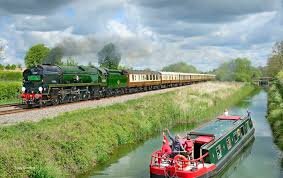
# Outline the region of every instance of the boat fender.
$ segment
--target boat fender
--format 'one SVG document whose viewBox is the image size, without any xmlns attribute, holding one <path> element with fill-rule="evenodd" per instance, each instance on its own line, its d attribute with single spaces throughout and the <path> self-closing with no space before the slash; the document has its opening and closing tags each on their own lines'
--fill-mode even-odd
<svg viewBox="0 0 283 178">
<path fill-rule="evenodd" d="M 181 155 L 176 155 L 173 160 L 174 165 L 179 168 L 184 168 L 188 166 L 189 165 L 189 161 L 185 156 Z"/>
</svg>

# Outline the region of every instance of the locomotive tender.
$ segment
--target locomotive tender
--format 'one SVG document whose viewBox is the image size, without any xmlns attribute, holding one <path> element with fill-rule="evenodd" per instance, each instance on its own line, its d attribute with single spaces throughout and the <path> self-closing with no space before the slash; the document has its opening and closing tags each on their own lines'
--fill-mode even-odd
<svg viewBox="0 0 283 178">
<path fill-rule="evenodd" d="M 23 77 L 22 98 L 24 103 L 30 107 L 35 106 L 40 106 L 48 104 L 56 105 L 61 103 L 65 103 L 91 99 L 98 99 L 104 97 L 120 95 L 125 94 L 145 91 L 164 88 L 181 86 L 197 82 L 207 81 L 215 79 L 215 75 L 171 72 L 165 72 L 130 70 L 114 70 L 105 68 L 81 66 L 68 66 L 46 65 L 39 65 L 30 69 L 26 69 L 23 73 Z"/>
</svg>

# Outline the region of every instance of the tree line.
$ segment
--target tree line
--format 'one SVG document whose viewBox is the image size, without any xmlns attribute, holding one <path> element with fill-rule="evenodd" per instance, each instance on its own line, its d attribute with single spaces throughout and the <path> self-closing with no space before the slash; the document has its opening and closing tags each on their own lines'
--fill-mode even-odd
<svg viewBox="0 0 283 178">
<path fill-rule="evenodd" d="M 22 69 L 22 65 L 20 64 L 8 64 L 6 65 L 0 64 L 0 70 L 16 70 L 18 67 L 18 69 Z"/>
<path fill-rule="evenodd" d="M 274 46 L 273 47 L 271 56 L 268 59 L 267 64 L 266 66 L 262 68 L 263 73 L 267 76 L 271 77 L 275 77 L 280 71 L 283 71 L 283 41 L 279 41 L 281 42 L 276 42 Z"/>
</svg>

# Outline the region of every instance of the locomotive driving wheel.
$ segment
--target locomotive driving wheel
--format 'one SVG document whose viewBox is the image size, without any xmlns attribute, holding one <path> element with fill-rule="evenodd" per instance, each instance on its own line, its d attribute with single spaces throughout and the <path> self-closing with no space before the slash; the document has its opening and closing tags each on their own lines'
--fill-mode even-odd
<svg viewBox="0 0 283 178">
<path fill-rule="evenodd" d="M 56 105 L 60 104 L 60 101 L 58 97 L 55 97 L 51 99 L 51 101 L 52 105 Z"/>
</svg>

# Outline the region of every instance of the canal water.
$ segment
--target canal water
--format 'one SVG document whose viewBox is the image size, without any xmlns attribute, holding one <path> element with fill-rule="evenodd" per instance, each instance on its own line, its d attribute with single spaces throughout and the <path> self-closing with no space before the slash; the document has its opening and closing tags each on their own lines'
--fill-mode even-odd
<svg viewBox="0 0 283 178">
<path fill-rule="evenodd" d="M 219 175 L 216 177 L 223 178 L 283 178 L 283 170 L 281 166 L 281 153 L 273 142 L 272 132 L 268 123 L 265 117 L 267 113 L 267 94 L 263 89 L 261 91 L 243 100 L 233 107 L 229 109 L 229 113 L 241 115 L 245 114 L 247 109 L 251 111 L 255 129 L 255 140 L 235 159 L 231 165 Z M 160 148 L 162 139 L 161 135 L 154 137 L 139 145 L 133 145 L 135 146 L 127 145 L 122 147 L 115 152 L 108 163 L 97 168 L 83 177 L 106 178 L 145 178 L 149 177 L 149 166 L 150 156 L 153 151 Z M 190 126 L 174 128 L 173 132 L 182 134 L 191 129 Z"/>
</svg>

